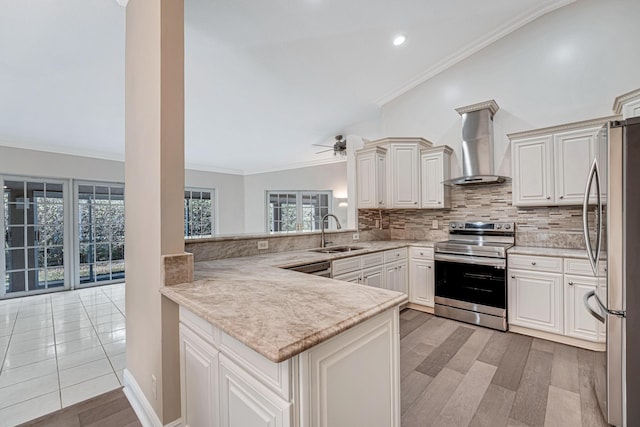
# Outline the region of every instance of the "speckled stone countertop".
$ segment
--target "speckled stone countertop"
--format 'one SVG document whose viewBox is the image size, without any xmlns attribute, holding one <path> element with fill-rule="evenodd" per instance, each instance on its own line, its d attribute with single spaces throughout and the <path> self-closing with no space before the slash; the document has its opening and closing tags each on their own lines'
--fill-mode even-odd
<svg viewBox="0 0 640 427">
<path fill-rule="evenodd" d="M 277 268 L 348 257 L 414 245 L 432 247 L 432 242 L 400 241 L 378 241 L 374 242 L 354 242 L 361 250 L 337 254 L 325 254 L 304 250 L 201 262 L 195 264 L 194 281 L 162 288 L 160 293 L 206 320 L 216 327 L 274 362 L 284 361 L 388 309 L 407 302 L 407 295 L 398 292 L 365 286 Z"/>
<path fill-rule="evenodd" d="M 587 254 L 586 249 L 574 249 L 552 248 L 536 247 L 518 246 L 514 246 L 508 250 L 508 255 L 521 255 L 544 256 L 548 256 L 570 258 L 587 259 Z M 606 259 L 606 253 L 601 252 L 600 259 Z"/>
</svg>

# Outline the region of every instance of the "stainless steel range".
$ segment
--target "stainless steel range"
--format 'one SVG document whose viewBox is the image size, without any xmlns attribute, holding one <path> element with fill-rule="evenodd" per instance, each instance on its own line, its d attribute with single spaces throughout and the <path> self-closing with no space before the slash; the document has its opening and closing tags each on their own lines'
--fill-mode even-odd
<svg viewBox="0 0 640 427">
<path fill-rule="evenodd" d="M 507 274 L 506 251 L 515 243 L 515 224 L 506 222 L 489 223 L 485 222 L 452 222 L 449 226 L 450 241 L 435 243 L 435 315 L 504 331 L 508 330 L 507 319 Z"/>
</svg>

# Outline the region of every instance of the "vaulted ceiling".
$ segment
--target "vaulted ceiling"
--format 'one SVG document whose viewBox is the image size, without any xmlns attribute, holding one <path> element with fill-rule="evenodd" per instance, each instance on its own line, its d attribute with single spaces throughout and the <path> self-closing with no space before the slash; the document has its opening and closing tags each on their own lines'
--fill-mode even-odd
<svg viewBox="0 0 640 427">
<path fill-rule="evenodd" d="M 335 134 L 366 128 L 374 129 L 381 105 L 541 15 L 574 0 L 400 0 L 185 0 L 185 145 L 187 164 L 193 168 L 247 172 L 283 168 L 293 165 L 331 160 L 331 153 L 316 154 L 319 149 L 310 144 L 330 144 Z M 0 145 L 4 145 L 109 158 L 124 158 L 124 71 L 125 9 L 112 0 L 0 1 Z M 393 46 L 392 39 L 397 33 L 408 37 L 402 46 Z"/>
</svg>

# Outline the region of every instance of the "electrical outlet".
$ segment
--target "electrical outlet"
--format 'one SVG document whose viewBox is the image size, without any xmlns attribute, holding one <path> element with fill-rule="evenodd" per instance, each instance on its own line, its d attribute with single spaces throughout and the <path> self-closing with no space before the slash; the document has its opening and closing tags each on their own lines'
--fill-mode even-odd
<svg viewBox="0 0 640 427">
<path fill-rule="evenodd" d="M 264 250 L 268 249 L 268 241 L 258 241 L 258 250 Z"/>
<path fill-rule="evenodd" d="M 154 399 L 157 400 L 157 381 L 155 375 L 151 375 L 152 385 L 152 391 Z"/>
<path fill-rule="evenodd" d="M 434 229 L 438 229 L 439 227 L 438 220 L 432 220 L 432 224 L 431 228 Z"/>
<path fill-rule="evenodd" d="M 359 240 L 359 233 L 354 233 L 352 237 L 354 241 L 355 241 Z"/>
<path fill-rule="evenodd" d="M 375 227 L 379 229 L 380 227 L 380 221 L 381 220 L 377 219 L 375 221 Z"/>
</svg>

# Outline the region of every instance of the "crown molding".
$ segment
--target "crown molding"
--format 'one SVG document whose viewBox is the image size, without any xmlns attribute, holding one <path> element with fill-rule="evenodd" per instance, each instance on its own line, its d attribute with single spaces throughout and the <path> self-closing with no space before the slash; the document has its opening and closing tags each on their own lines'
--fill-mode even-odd
<svg viewBox="0 0 640 427">
<path fill-rule="evenodd" d="M 117 4 L 125 8 L 126 8 L 127 5 L 129 0 L 115 0 Z"/>
<path fill-rule="evenodd" d="M 275 166 L 258 169 L 247 170 L 243 171 L 245 176 L 250 175 L 254 175 L 264 173 L 277 172 L 287 170 L 318 166 L 336 163 L 346 162 L 347 158 L 346 156 L 336 156 L 336 158 L 328 159 L 321 159 L 304 162 L 292 163 L 293 164 Z"/>
<path fill-rule="evenodd" d="M 476 40 L 438 62 L 402 85 L 376 100 L 375 102 L 380 108 L 384 105 L 444 71 L 493 43 L 545 14 L 575 2 L 577 0 L 564 0 L 556 1 L 550 0 L 521 14 L 515 18 L 498 27 L 492 32 Z"/>
<path fill-rule="evenodd" d="M 490 109 L 492 116 L 498 111 L 500 107 L 498 105 L 494 99 L 487 101 L 470 105 L 463 107 L 456 108 L 455 111 L 462 115 L 468 113 L 485 109 Z"/>
<path fill-rule="evenodd" d="M 542 128 L 526 131 L 506 134 L 510 140 L 531 137 L 560 132 L 591 127 L 601 126 L 610 121 L 620 120 L 622 117 L 619 115 L 613 115 L 599 118 L 575 122 L 554 126 Z"/>
<path fill-rule="evenodd" d="M 0 147 L 5 147 L 25 150 L 46 152 L 49 153 L 92 158 L 113 161 L 124 162 L 124 154 L 119 153 L 107 152 L 77 147 L 59 146 L 53 146 L 49 144 L 36 143 L 14 142 L 4 141 L 0 140 Z"/>
<path fill-rule="evenodd" d="M 185 169 L 188 170 L 210 172 L 226 174 L 237 175 L 245 175 L 245 171 L 240 169 L 226 168 L 213 165 L 206 164 L 202 164 L 190 162 L 185 162 Z"/>
<path fill-rule="evenodd" d="M 615 114 L 622 114 L 624 105 L 629 102 L 640 98 L 640 89 L 636 89 L 636 90 L 623 94 L 615 98 L 612 108 Z"/>
</svg>

